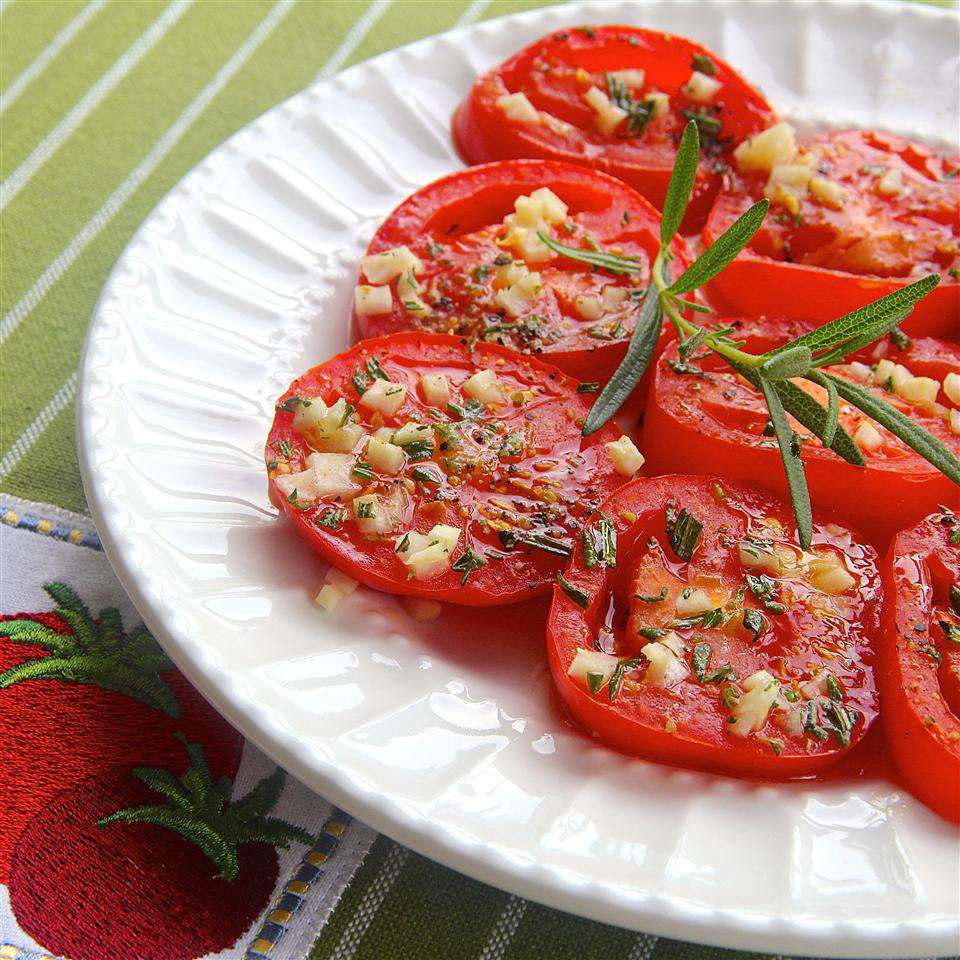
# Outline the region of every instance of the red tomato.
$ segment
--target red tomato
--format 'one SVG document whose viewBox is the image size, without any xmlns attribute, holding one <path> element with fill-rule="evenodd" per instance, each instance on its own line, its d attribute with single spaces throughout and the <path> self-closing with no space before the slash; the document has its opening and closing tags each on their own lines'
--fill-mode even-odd
<svg viewBox="0 0 960 960">
<path fill-rule="evenodd" d="M 423 265 L 415 277 L 424 293 L 411 303 L 398 289 L 405 275 L 391 281 L 392 301 L 390 312 L 354 317 L 362 338 L 413 329 L 475 337 L 541 356 L 580 380 L 605 382 L 622 360 L 659 245 L 659 213 L 635 191 L 611 177 L 568 164 L 510 160 L 459 171 L 420 190 L 401 204 L 380 227 L 367 252 L 372 255 L 406 246 Z M 545 186 L 569 208 L 559 223 L 539 225 L 561 243 L 582 248 L 591 242 L 636 258 L 644 272 L 619 278 L 562 256 L 537 243 L 532 258 L 506 242 L 514 235 L 520 243 L 531 236 L 515 230 L 514 221 L 504 224 L 519 197 L 528 197 Z M 524 272 L 537 274 L 540 289 L 528 297 L 510 296 L 511 281 Z M 678 238 L 673 245 L 678 274 L 691 262 L 685 243 Z"/>
<path fill-rule="evenodd" d="M 960 520 L 953 513 L 940 510 L 894 538 L 884 564 L 883 638 L 878 667 L 884 734 L 891 756 L 912 792 L 941 816 L 960 823 L 960 722 L 957 702 L 949 703 L 945 695 L 949 685 L 943 683 L 944 668 L 951 659 L 955 665 L 960 633 L 960 604 L 950 593 L 960 587 Z"/>
<path fill-rule="evenodd" d="M 944 158 L 922 145 L 889 134 L 865 131 L 823 133 L 799 142 L 800 157 L 817 163 L 817 176 L 841 188 L 838 209 L 816 199 L 810 187 L 802 199 L 791 198 L 789 192 L 775 195 L 769 215 L 748 248 L 707 287 L 710 300 L 726 313 L 751 316 L 786 311 L 800 319 L 825 323 L 931 273 L 942 273 L 941 285 L 917 305 L 903 325 L 908 332 L 960 340 L 960 182 L 957 177 L 957 158 Z M 731 174 L 718 197 L 702 234 L 708 245 L 764 193 L 767 173 Z"/>
<path fill-rule="evenodd" d="M 555 368 L 497 345 L 477 343 L 472 349 L 464 338 L 409 332 L 363 342 L 297 378 L 279 402 L 266 450 L 271 491 L 309 545 L 334 565 L 367 585 L 386 591 L 474 606 L 512 603 L 547 591 L 586 515 L 622 481 L 604 444 L 620 436 L 613 424 L 584 440 L 580 429 L 592 399 Z"/>
<path fill-rule="evenodd" d="M 875 550 L 835 524 L 815 523 L 812 551 L 804 553 L 795 546 L 795 527 L 790 508 L 759 489 L 734 485 L 722 479 L 673 475 L 629 482 L 602 505 L 555 592 L 548 623 L 548 651 L 554 682 L 567 707 L 584 728 L 621 752 L 724 773 L 781 780 L 818 773 L 836 762 L 860 741 L 877 713 L 869 638 L 879 629 L 880 586 Z M 614 567 L 603 562 L 610 553 L 585 550 L 591 538 L 603 543 L 605 521 L 616 534 Z"/>
<path fill-rule="evenodd" d="M 478 78 L 453 119 L 453 136 L 462 157 L 469 163 L 524 157 L 569 161 L 607 172 L 633 186 L 659 209 L 665 197 L 680 132 L 691 117 L 698 117 L 704 154 L 686 223 L 698 229 L 717 190 L 729 151 L 744 138 L 770 125 L 776 112 L 759 91 L 707 49 L 682 37 L 624 26 L 561 30 L 528 46 L 500 66 Z M 592 88 L 626 106 L 627 117 L 608 129 L 605 116 L 614 124 L 619 114 L 601 114 L 584 98 Z M 511 119 L 504 113 L 504 96 L 523 94 L 538 113 L 530 119 Z M 721 85 L 709 94 L 685 86 L 698 67 L 708 86 Z"/>
<path fill-rule="evenodd" d="M 716 355 L 693 364 L 694 372 L 682 372 L 675 347 L 670 347 L 658 362 L 644 423 L 644 450 L 649 474 L 710 468 L 736 481 L 760 483 L 786 495 L 787 487 L 776 441 L 768 431 L 768 412 L 762 396 L 740 378 Z M 956 485 L 890 433 L 841 400 L 840 423 L 856 440 L 868 464 L 865 468 L 853 466 L 822 446 L 803 426 L 792 420 L 796 432 L 805 439 L 803 457 L 812 503 L 822 516 L 839 517 L 882 545 L 905 523 L 924 515 L 941 502 L 954 502 L 959 498 Z M 960 371 L 960 346 L 924 338 L 899 351 L 886 339 L 858 356 L 858 363 L 833 366 L 826 370 L 848 380 L 873 386 L 871 391 L 907 414 L 960 455 L 960 437 L 952 431 L 949 420 L 952 405 L 941 389 L 936 406 L 922 407 L 886 390 L 867 366 L 883 359 L 907 368 L 912 374 L 942 381 L 949 371 Z M 738 321 L 737 339 L 745 339 L 749 351 L 761 353 L 803 332 L 803 325 L 787 320 Z M 794 381 L 825 405 L 827 392 L 805 380 Z M 876 430 L 877 447 L 870 449 L 870 426 Z"/>
</svg>

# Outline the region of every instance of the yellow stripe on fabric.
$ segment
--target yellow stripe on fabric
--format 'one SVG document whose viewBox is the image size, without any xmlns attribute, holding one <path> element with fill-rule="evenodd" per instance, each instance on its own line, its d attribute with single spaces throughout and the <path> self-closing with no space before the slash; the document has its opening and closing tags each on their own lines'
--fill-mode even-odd
<svg viewBox="0 0 960 960">
<path fill-rule="evenodd" d="M 84 4 L 84 0 L 52 0 L 43 3 L 20 0 L 4 10 L 0 24 L 5 38 L 0 55 L 0 90 L 5 90 L 10 83 L 44 48 L 63 27 L 77 14 Z"/>
</svg>

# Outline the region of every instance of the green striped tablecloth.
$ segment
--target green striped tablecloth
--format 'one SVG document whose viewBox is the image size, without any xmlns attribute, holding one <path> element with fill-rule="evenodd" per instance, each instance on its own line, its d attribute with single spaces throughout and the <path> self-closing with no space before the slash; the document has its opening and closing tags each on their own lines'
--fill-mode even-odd
<svg viewBox="0 0 960 960">
<path fill-rule="evenodd" d="M 317 78 L 411 40 L 458 25 L 540 5 L 536 0 L 392 0 L 4 0 L 0 0 L 0 117 L 2 121 L 2 273 L 0 479 L 5 494 L 81 512 L 85 507 L 74 447 L 74 402 L 80 346 L 96 299 L 111 266 L 138 225 L 169 189 L 213 148 L 248 121 Z M 499 958 L 690 960 L 744 955 L 638 935 L 571 917 L 504 894 L 440 867 L 380 837 L 312 945 L 304 944 L 303 955 L 341 960 Z M 331 903 L 314 903 L 311 908 L 328 913 Z"/>
</svg>

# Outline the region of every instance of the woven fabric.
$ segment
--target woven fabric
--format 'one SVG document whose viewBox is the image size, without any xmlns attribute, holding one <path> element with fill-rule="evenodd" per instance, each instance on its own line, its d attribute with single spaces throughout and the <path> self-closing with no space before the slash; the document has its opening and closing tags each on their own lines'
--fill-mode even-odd
<svg viewBox="0 0 960 960">
<path fill-rule="evenodd" d="M 0 357 L 0 482 L 3 492 L 3 591 L 0 615 L 32 611 L 44 625 L 54 604 L 40 587 L 52 579 L 68 584 L 94 606 L 117 605 L 128 625 L 136 619 L 102 553 L 85 510 L 74 445 L 74 401 L 82 340 L 97 297 L 114 261 L 144 217 L 200 159 L 248 121 L 319 77 L 427 34 L 541 4 L 531 0 L 0 0 L 0 209 L 2 213 Z M 699 960 L 755 956 L 639 935 L 555 912 L 457 875 L 370 831 L 290 781 L 277 806 L 278 814 L 318 837 L 313 849 L 295 844 L 279 857 L 256 905 L 220 893 L 218 930 L 236 924 L 234 943 L 217 941 L 216 956 L 329 960 L 494 960 L 574 960 Z M 21 810 L 24 832 L 9 836 L 9 874 L 0 885 L 0 960 L 47 956 L 66 920 L 29 907 L 29 877 L 16 887 L 17 870 L 53 876 L 69 866 L 54 845 L 74 835 L 43 823 L 57 811 L 65 818 L 97 795 L 72 783 L 41 809 Z M 77 709 L 91 736 L 102 734 L 104 751 L 126 755 L 132 749 L 122 729 L 96 735 L 97 712 L 83 714 L 83 684 L 42 687 L 64 709 Z M 233 796 L 240 796 L 273 768 L 251 745 L 237 745 Z M 135 894 L 149 914 L 152 890 L 171 911 L 171 881 L 140 876 Z M 108 849 L 89 849 L 88 873 L 109 887 Z M 88 898 L 71 923 L 96 924 L 95 907 L 123 894 L 104 887 L 104 898 Z M 10 711 L 5 739 L 41 736 Z M 99 946 L 82 955 L 95 959 L 115 957 L 107 917 Z M 160 945 L 169 960 L 202 955 L 200 935 L 194 952 L 185 943 Z M 39 771 L 23 795 L 54 788 Z M 19 838 L 50 836 L 50 856 L 40 843 L 27 850 Z M 22 653 L 8 643 L 6 670 Z M 142 951 L 123 946 L 123 956 L 140 956 Z M 17 710 L 28 710 L 30 698 L 21 696 Z"/>
</svg>

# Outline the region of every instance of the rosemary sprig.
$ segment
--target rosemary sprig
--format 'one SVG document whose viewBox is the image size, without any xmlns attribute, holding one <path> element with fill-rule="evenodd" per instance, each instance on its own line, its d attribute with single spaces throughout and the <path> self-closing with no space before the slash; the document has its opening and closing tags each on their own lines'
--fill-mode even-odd
<svg viewBox="0 0 960 960">
<path fill-rule="evenodd" d="M 941 277 L 934 273 L 759 356 L 742 350 L 727 328 L 702 326 L 684 316 L 690 311 L 703 312 L 704 307 L 681 299 L 718 275 L 748 244 L 762 224 L 770 204 L 764 199 L 745 212 L 671 284 L 669 266 L 673 258 L 670 247 L 686 212 L 697 171 L 700 137 L 696 121 L 688 122 L 679 145 L 663 209 L 659 251 L 651 267 L 649 282 L 624 360 L 598 396 L 582 427 L 585 437 L 597 431 L 613 417 L 640 380 L 648 366 L 665 319 L 673 325 L 687 353 L 695 349 L 716 353 L 764 396 L 786 474 L 801 546 L 808 549 L 812 536 L 811 507 L 798 437 L 790 425 L 788 414 L 818 437 L 823 445 L 854 466 L 866 466 L 863 454 L 838 420 L 841 399 L 886 428 L 954 482 L 960 485 L 960 461 L 946 446 L 905 415 L 865 389 L 822 371 L 885 335 L 894 333 L 916 304 L 936 287 Z M 644 272 L 635 258 L 624 258 L 598 250 L 584 250 L 560 244 L 541 232 L 541 240 L 556 253 L 619 276 Z M 804 378 L 825 389 L 828 403 L 824 406 L 791 381 Z"/>
</svg>

